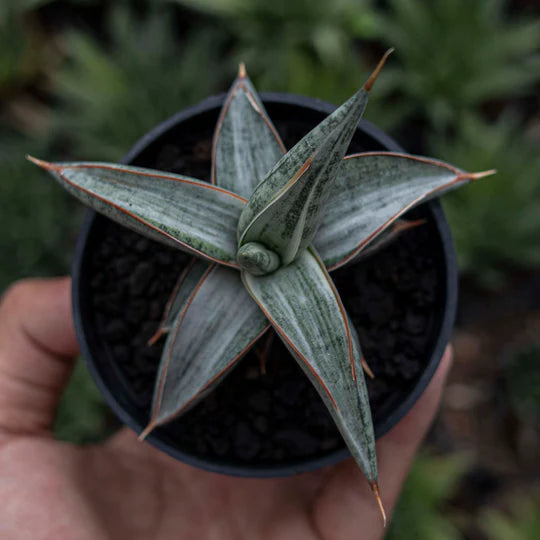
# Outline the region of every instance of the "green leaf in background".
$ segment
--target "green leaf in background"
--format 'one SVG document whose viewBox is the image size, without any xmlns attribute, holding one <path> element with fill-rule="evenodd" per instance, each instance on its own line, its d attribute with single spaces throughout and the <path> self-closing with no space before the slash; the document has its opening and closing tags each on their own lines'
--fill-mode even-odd
<svg viewBox="0 0 540 540">
<path fill-rule="evenodd" d="M 192 178 L 131 166 L 101 163 L 72 162 L 50 164 L 33 158 L 29 159 L 46 170 L 69 192 L 86 205 L 127 227 L 162 243 L 228 266 L 236 267 L 236 223 L 246 200 L 223 189 Z"/>
<path fill-rule="evenodd" d="M 160 5 L 160 9 L 150 7 L 148 16 L 141 19 L 130 11 L 120 7 L 108 11 L 107 19 L 111 44 L 107 47 L 82 31 L 73 31 L 63 36 L 60 44 L 67 60 L 53 79 L 53 88 L 59 102 L 54 119 L 56 131 L 61 134 L 69 134 L 70 149 L 74 155 L 83 155 L 89 159 L 117 161 L 149 129 L 184 107 L 191 105 L 216 92 L 223 82 L 226 64 L 216 52 L 221 50 L 222 34 L 217 27 L 197 28 L 186 35 L 177 36 L 173 26 L 174 18 L 169 10 Z"/>
<path fill-rule="evenodd" d="M 56 2 L 58 0 L 9 0 L 7 1 L 17 2 L 26 9 L 35 9 L 40 8 L 49 4 Z M 69 4 L 80 5 L 93 5 L 103 1 L 104 0 L 67 0 Z M 151 2 L 154 0 L 148 0 Z"/>
<path fill-rule="evenodd" d="M 445 511 L 445 506 L 454 494 L 460 481 L 469 467 L 469 459 L 463 455 L 457 454 L 438 457 L 433 457 L 421 452 L 414 463 L 404 486 L 391 523 L 386 539 L 393 540 L 463 540 L 464 538 L 455 522 Z"/>
<path fill-rule="evenodd" d="M 76 239 L 77 231 L 82 221 L 84 210 L 76 201 L 52 182 L 44 181 L 42 171 L 25 160 L 25 152 L 32 151 L 42 154 L 46 152 L 46 144 L 41 141 L 36 142 L 12 133 L 0 136 L 0 199 L 2 206 L 0 213 L 0 228 L 2 232 L 0 240 L 0 292 L 14 280 L 32 276 L 50 276 L 69 273 L 73 247 Z"/>
<path fill-rule="evenodd" d="M 265 316 L 249 295 L 242 283 L 239 272 L 216 265 L 210 265 L 183 309 L 178 314 L 167 339 L 161 360 L 156 381 L 150 423 L 141 435 L 142 439 L 158 425 L 168 422 L 188 406 L 194 404 L 199 397 L 215 383 L 221 380 L 269 326 Z"/>
<path fill-rule="evenodd" d="M 259 75 L 267 75 L 265 83 L 277 82 L 279 86 L 292 72 L 283 69 L 283 61 L 288 53 L 304 50 L 311 56 L 315 56 L 320 65 L 345 64 L 344 54 L 352 45 L 355 38 L 373 35 L 374 26 L 372 4 L 372 0 L 297 0 L 293 1 L 281 0 L 270 2 L 262 0 L 176 0 L 177 3 L 219 18 L 221 24 L 225 25 L 239 42 L 239 56 L 251 65 L 255 63 Z M 272 89 L 280 87 L 271 84 Z"/>
<path fill-rule="evenodd" d="M 175 0 L 179 3 L 191 8 L 203 11 L 211 14 L 224 15 L 232 15 L 237 13 L 237 11 L 250 4 L 245 0 Z"/>
<path fill-rule="evenodd" d="M 212 182 L 247 199 L 269 171 L 283 155 L 286 150 L 262 103 L 247 76 L 243 65 L 241 65 L 238 77 L 232 86 L 222 109 L 214 135 L 212 167 Z"/>
<path fill-rule="evenodd" d="M 54 64 L 54 56 L 51 45 L 44 37 L 43 33 L 33 17 L 27 12 L 29 7 L 25 5 L 19 0 L 3 0 L 0 4 L 0 100 L 5 107 L 8 100 L 21 97 L 21 93 L 27 90 L 30 85 L 38 82 L 39 77 L 44 75 Z"/>
<path fill-rule="evenodd" d="M 279 69 L 270 70 L 265 73 L 260 73 L 256 79 L 259 87 L 267 89 L 282 89 L 288 92 L 324 100 L 337 104 L 342 103 L 358 89 L 364 82 L 369 74 L 369 63 L 352 47 L 346 47 L 341 54 L 341 62 L 323 63 L 307 51 L 302 49 L 284 51 L 281 57 L 274 61 L 279 62 Z M 370 96 L 370 100 L 377 100 L 376 91 L 374 96 Z M 250 72 L 256 71 L 250 68 Z"/>
<path fill-rule="evenodd" d="M 534 85 L 540 81 L 540 20 L 519 20 L 508 16 L 507 2 L 498 0 L 471 1 L 467 0 L 389 0 L 390 8 L 379 12 L 376 23 L 378 36 L 385 42 L 395 47 L 397 62 L 382 74 L 378 94 L 387 106 L 389 96 L 395 96 L 392 109 L 402 108 L 405 115 L 421 114 L 438 132 L 455 125 L 463 115 L 482 103 L 534 92 Z M 377 120 L 385 118 L 385 111 L 371 111 L 369 117 Z"/>
<path fill-rule="evenodd" d="M 505 280 L 505 276 L 512 268 L 540 268 L 540 258 L 540 156 L 537 142 L 525 134 L 515 118 L 503 114 L 493 125 L 472 116 L 460 124 L 456 136 L 448 139 L 441 137 L 431 137 L 431 150 L 445 159 L 468 169 L 488 166 L 497 168 L 497 175 L 482 185 L 473 185 L 462 191 L 449 194 L 442 202 L 452 230 L 461 271 L 471 276 L 479 284 L 488 287 L 499 287 Z"/>
<path fill-rule="evenodd" d="M 260 89 L 291 92 L 327 100 L 334 103 L 343 103 L 365 80 L 374 56 L 365 55 L 359 39 L 370 39 L 374 36 L 375 18 L 372 0 L 303 0 L 270 2 L 262 0 L 175 0 L 180 4 L 208 15 L 208 20 L 226 30 L 235 44 L 233 54 L 237 61 L 245 62 L 249 68 L 250 74 Z"/>
<path fill-rule="evenodd" d="M 81 444 L 95 443 L 103 440 L 112 433 L 116 423 L 107 412 L 107 408 L 101 395 L 82 360 L 76 363 L 74 371 L 60 402 L 57 412 L 53 429 L 55 437 L 58 440 Z"/>
<path fill-rule="evenodd" d="M 337 177 L 334 189 L 326 205 L 321 225 L 315 237 L 314 244 L 328 268 L 332 270 L 349 262 L 379 234 L 382 230 L 408 210 L 420 203 L 471 181 L 493 173 L 495 171 L 488 171 L 484 173 L 466 173 L 448 164 L 427 158 L 387 152 L 372 152 L 348 156 L 342 162 L 340 172 Z"/>
<path fill-rule="evenodd" d="M 478 515 L 477 522 L 479 527 L 490 540 L 537 540 L 540 535 L 540 492 L 537 488 L 530 493 L 517 493 L 510 497 L 505 501 L 508 511 L 491 508 L 485 509 Z"/>
<path fill-rule="evenodd" d="M 537 428 L 540 424 L 540 342 L 536 344 L 521 344 L 515 349 L 510 352 L 505 371 L 506 386 L 509 396 L 510 404 L 521 422 Z"/>
<path fill-rule="evenodd" d="M 348 319 L 340 298 L 322 262 L 312 249 L 308 248 L 292 263 L 267 276 L 257 277 L 243 271 L 242 276 L 246 288 L 259 305 L 282 340 L 316 388 L 327 407 L 352 454 L 366 476 L 377 496 L 377 466 L 375 452 L 375 442 L 366 386 L 362 368 L 360 347 L 350 332 Z"/>
</svg>

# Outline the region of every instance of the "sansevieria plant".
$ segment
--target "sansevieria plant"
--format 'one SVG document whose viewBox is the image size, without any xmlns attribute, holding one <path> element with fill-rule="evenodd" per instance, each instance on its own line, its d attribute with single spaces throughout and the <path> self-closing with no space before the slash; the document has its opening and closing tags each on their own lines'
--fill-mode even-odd
<svg viewBox="0 0 540 540">
<path fill-rule="evenodd" d="M 400 217 L 412 207 L 442 193 L 493 172 L 469 174 L 443 162 L 397 153 L 375 152 L 344 156 L 367 102 L 369 92 L 390 50 L 362 88 L 287 152 L 242 66 L 226 100 L 215 129 L 212 156 L 211 183 L 175 174 L 116 164 L 80 162 L 49 163 L 28 158 L 51 173 L 68 191 L 90 207 L 148 237 L 193 254 L 192 263 L 183 271 L 168 303 L 160 329 L 152 341 L 167 335 L 156 380 L 150 421 L 140 438 L 179 415 L 214 387 L 269 328 L 273 327 L 319 392 L 351 452 L 367 478 L 379 502 L 374 434 L 364 375 L 369 370 L 362 356 L 361 346 L 329 273 L 386 243 L 411 224 Z"/>
</svg>

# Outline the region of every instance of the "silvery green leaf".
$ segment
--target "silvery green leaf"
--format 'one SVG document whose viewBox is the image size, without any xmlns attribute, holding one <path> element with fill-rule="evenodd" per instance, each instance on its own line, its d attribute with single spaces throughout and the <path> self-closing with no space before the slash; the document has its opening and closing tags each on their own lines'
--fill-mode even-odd
<svg viewBox="0 0 540 540">
<path fill-rule="evenodd" d="M 191 294 L 183 309 L 179 311 L 166 340 L 155 385 L 151 420 L 142 437 L 155 427 L 169 421 L 198 400 L 206 390 L 228 373 L 242 356 L 269 327 L 265 316 L 243 286 L 239 272 L 219 265 L 210 265 Z"/>
<path fill-rule="evenodd" d="M 360 90 L 297 143 L 272 169 L 251 195 L 241 214 L 238 226 L 239 246 L 251 242 L 258 242 L 277 253 L 281 258 L 282 264 L 288 264 L 304 249 L 311 243 L 320 221 L 323 207 L 332 187 L 338 169 L 367 103 L 369 90 L 387 55 L 385 56 L 366 84 Z"/>
<path fill-rule="evenodd" d="M 188 177 L 142 168 L 116 164 L 79 162 L 54 164 L 28 158 L 52 174 L 64 188 L 88 206 L 121 224 L 153 239 L 214 262 L 233 267 L 239 266 L 235 263 L 236 250 L 236 225 L 245 199 L 224 189 Z"/>
<path fill-rule="evenodd" d="M 371 242 L 390 225 L 407 211 L 419 204 L 468 182 L 493 173 L 491 170 L 485 173 L 467 173 L 443 162 L 421 157 L 389 152 L 370 152 L 346 157 L 343 161 L 332 192 L 326 204 L 322 221 L 313 243 L 320 254 L 326 266 L 331 270 L 341 266 L 352 260 Z"/>
<path fill-rule="evenodd" d="M 293 263 L 265 276 L 254 276 L 243 270 L 242 278 L 247 289 L 259 305 L 276 331 L 312 382 L 328 408 L 353 455 L 372 485 L 377 482 L 377 471 L 374 436 L 369 403 L 362 369 L 360 348 L 351 332 L 347 316 L 338 294 L 322 262 L 312 248 L 307 248 Z"/>
<path fill-rule="evenodd" d="M 214 135 L 212 158 L 212 183 L 213 183 L 248 199 L 256 187 L 268 172 L 283 155 L 286 150 L 261 101 L 246 74 L 241 64 L 238 77 L 231 87 L 220 115 Z"/>
<path fill-rule="evenodd" d="M 159 338 L 169 332 L 180 311 L 185 307 L 189 299 L 205 273 L 208 270 L 209 264 L 200 259 L 193 257 L 178 279 L 176 284 L 166 305 L 162 320 L 156 333 L 149 341 L 149 345 L 153 345 Z"/>
<path fill-rule="evenodd" d="M 288 264 L 311 243 L 320 221 L 323 207 L 333 185 L 335 171 L 342 159 L 358 122 L 361 111 L 357 109 L 356 114 L 346 117 L 344 123 L 329 134 L 324 140 L 321 145 L 294 176 L 291 181 L 249 224 L 239 242 L 240 246 L 254 242 L 260 243 L 278 255 L 283 265 Z"/>
<path fill-rule="evenodd" d="M 336 171 L 342 160 L 365 106 L 367 93 L 362 90 L 333 114 L 340 120 L 331 122 L 333 129 L 329 131 L 321 129 L 324 123 L 311 132 L 291 150 L 285 156 L 258 187 L 248 201 L 241 215 L 238 229 L 240 246 L 249 242 L 258 242 L 277 253 L 284 265 L 292 261 L 298 253 L 310 243 L 318 225 L 322 208 L 332 186 Z"/>
</svg>

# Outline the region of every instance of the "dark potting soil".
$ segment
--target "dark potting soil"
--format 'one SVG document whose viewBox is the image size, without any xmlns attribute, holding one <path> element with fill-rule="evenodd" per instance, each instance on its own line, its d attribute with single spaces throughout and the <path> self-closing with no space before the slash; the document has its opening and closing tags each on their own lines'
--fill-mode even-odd
<svg viewBox="0 0 540 540">
<path fill-rule="evenodd" d="M 184 451 L 207 459 L 234 464 L 264 465 L 323 456 L 343 447 L 344 443 L 318 394 L 276 335 L 272 332 L 265 335 L 210 395 L 179 418 L 157 430 Z M 334 271 L 332 275 L 345 306 L 358 332 L 365 357 L 376 377 L 367 381 L 375 426 L 395 407 L 415 383 L 429 359 L 436 332 L 434 307 L 439 303 L 438 292 L 444 289 L 442 271 L 434 262 L 440 249 L 437 236 L 428 214 L 420 208 L 408 214 L 410 218 L 427 217 L 425 224 L 405 233 L 390 246 L 356 264 Z M 143 424 L 149 416 L 155 378 L 164 341 L 149 347 L 147 342 L 159 325 L 165 304 L 180 273 L 189 260 L 189 256 L 146 239 L 99 216 L 91 262 L 91 280 L 88 294 L 97 334 L 107 361 L 116 365 L 130 398 L 139 408 Z M 205 179 L 209 177 L 212 125 L 206 133 L 194 138 L 183 137 L 183 145 L 163 144 L 159 150 L 134 163 Z M 305 123 L 291 124 L 274 120 L 287 146 L 294 144 L 311 126 Z M 353 142 L 351 152 L 367 150 Z M 266 359 L 264 375 L 261 369 L 263 355 Z"/>
</svg>

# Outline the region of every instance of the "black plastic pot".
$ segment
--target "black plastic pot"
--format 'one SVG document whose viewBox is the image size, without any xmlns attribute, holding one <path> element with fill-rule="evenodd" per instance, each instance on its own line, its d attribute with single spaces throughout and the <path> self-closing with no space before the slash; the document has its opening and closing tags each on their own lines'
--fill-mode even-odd
<svg viewBox="0 0 540 540">
<path fill-rule="evenodd" d="M 121 421 L 137 432 L 141 432 L 148 420 L 149 413 L 148 402 L 141 404 L 119 366 L 113 351 L 103 342 L 103 336 L 96 323 L 95 304 L 92 290 L 94 277 L 92 257 L 104 239 L 109 220 L 90 211 L 79 235 L 73 267 L 73 304 L 76 330 L 83 356 L 94 379 L 106 401 Z M 374 414 L 376 436 L 380 437 L 398 423 L 424 391 L 437 368 L 451 333 L 455 315 L 457 295 L 457 267 L 449 228 L 438 201 L 431 201 L 416 210 L 416 214 L 426 219 L 431 240 L 437 275 L 437 302 L 433 307 L 421 372 L 403 388 L 396 389 L 396 395 Z M 259 477 L 284 476 L 314 470 L 337 462 L 350 455 L 344 446 L 303 458 L 285 456 L 281 463 L 252 460 L 208 459 L 178 445 L 174 433 L 165 426 L 153 431 L 146 440 L 169 455 L 195 466 L 224 474 Z M 208 140 L 225 96 L 215 96 L 208 99 L 175 115 L 153 129 L 139 140 L 123 159 L 124 163 L 161 168 L 159 160 L 175 161 L 175 151 L 171 144 L 200 131 L 202 139 Z M 278 125 L 294 126 L 297 118 L 302 118 L 302 122 L 315 125 L 336 107 L 321 101 L 287 94 L 263 93 L 262 98 L 271 118 Z M 353 140 L 354 151 L 382 150 L 402 151 L 398 144 L 380 130 L 368 122 L 362 121 Z"/>
</svg>

